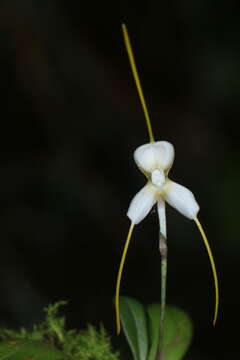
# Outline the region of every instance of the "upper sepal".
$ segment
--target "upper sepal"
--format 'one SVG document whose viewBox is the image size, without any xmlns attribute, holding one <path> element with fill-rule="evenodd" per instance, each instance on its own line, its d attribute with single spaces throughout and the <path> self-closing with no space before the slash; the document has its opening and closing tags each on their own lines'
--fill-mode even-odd
<svg viewBox="0 0 240 360">
<path fill-rule="evenodd" d="M 172 165 L 174 158 L 174 148 L 172 144 L 166 141 L 157 141 L 159 142 L 149 143 L 145 144 L 137 148 L 134 153 L 134 159 L 138 167 L 142 169 L 144 172 L 151 173 L 155 169 L 161 169 L 166 171 L 170 169 Z"/>
</svg>

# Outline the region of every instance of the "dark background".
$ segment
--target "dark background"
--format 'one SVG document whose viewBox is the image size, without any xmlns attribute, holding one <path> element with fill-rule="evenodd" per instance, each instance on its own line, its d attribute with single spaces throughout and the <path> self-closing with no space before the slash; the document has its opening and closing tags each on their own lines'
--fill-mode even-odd
<svg viewBox="0 0 240 360">
<path fill-rule="evenodd" d="M 132 154 L 136 147 L 148 141 L 144 118 L 130 70 L 121 32 L 121 22 L 125 21 L 128 26 L 153 124 L 156 140 L 167 140 L 175 144 L 176 156 L 170 177 L 193 191 L 201 207 L 199 217 L 206 230 L 214 253 L 220 279 L 220 311 L 216 329 L 211 324 L 214 307 L 214 289 L 209 261 L 201 239 L 194 223 L 167 206 L 169 257 L 168 290 L 167 302 L 187 310 L 193 320 L 195 329 L 194 341 L 185 359 L 224 359 L 237 358 L 239 354 L 239 200 L 239 164 L 238 147 L 239 135 L 240 63 L 239 48 L 240 22 L 237 2 L 195 0 L 147 1 L 95 2 L 36 0 L 0 1 L 0 148 L 1 221 L 0 230 L 0 326 L 29 326 L 42 319 L 42 308 L 50 302 L 62 299 L 70 301 L 66 311 L 69 327 L 83 328 L 88 322 L 95 324 L 103 322 L 117 344 L 124 339 L 116 337 L 113 300 L 117 270 L 129 223 L 126 212 L 131 199 L 146 181 L 133 162 Z M 137 298 L 145 304 L 160 300 L 160 260 L 158 252 L 158 226 L 156 214 L 154 210 L 136 229 L 127 259 L 121 293 Z"/>
</svg>

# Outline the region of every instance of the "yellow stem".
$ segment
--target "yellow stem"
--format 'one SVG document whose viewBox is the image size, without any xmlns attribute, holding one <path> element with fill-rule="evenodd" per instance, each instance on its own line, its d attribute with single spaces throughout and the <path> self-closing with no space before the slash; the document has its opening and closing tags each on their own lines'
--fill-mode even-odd
<svg viewBox="0 0 240 360">
<path fill-rule="evenodd" d="M 150 119 L 144 96 L 139 77 L 135 61 L 131 44 L 126 25 L 122 23 L 122 28 L 124 40 L 129 59 L 130 64 L 135 82 L 144 113 L 148 131 L 150 140 L 150 142 L 154 142 L 154 138 Z"/>
<path fill-rule="evenodd" d="M 212 252 L 208 241 L 205 233 L 200 222 L 199 221 L 197 217 L 193 219 L 194 220 L 200 232 L 206 248 L 207 250 L 211 266 L 214 280 L 215 292 L 215 309 L 214 314 L 213 325 L 215 326 L 218 314 L 219 302 L 219 287 L 217 273 L 215 264 Z"/>
<path fill-rule="evenodd" d="M 115 300 L 115 304 L 116 320 L 117 334 L 119 334 L 121 329 L 120 320 L 119 298 L 120 287 L 123 269 L 127 253 L 129 245 L 133 231 L 134 227 L 134 225 L 135 224 L 131 223 L 128 233 L 124 248 L 118 272 L 116 287 Z"/>
</svg>

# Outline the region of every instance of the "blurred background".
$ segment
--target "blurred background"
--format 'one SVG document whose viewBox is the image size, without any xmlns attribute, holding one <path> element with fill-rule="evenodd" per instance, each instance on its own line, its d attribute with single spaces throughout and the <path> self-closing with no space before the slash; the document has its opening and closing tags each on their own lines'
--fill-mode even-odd
<svg viewBox="0 0 240 360">
<path fill-rule="evenodd" d="M 82 328 L 88 323 L 98 324 L 103 322 L 117 346 L 124 343 L 123 334 L 119 339 L 115 334 L 115 323 L 113 301 L 117 271 L 129 224 L 126 214 L 131 199 L 146 181 L 136 167 L 132 155 L 136 147 L 149 141 L 142 111 L 131 73 L 121 33 L 121 22 L 126 22 L 131 37 L 156 140 L 169 140 L 175 145 L 176 157 L 169 177 L 193 190 L 201 208 L 199 217 L 208 235 L 215 258 L 220 282 L 220 311 L 216 329 L 211 325 L 214 308 L 214 290 L 209 260 L 195 224 L 167 206 L 169 265 L 167 292 L 167 302 L 185 309 L 193 319 L 195 331 L 193 343 L 185 359 L 230 359 L 239 356 L 238 320 L 239 298 L 239 191 L 240 169 L 238 148 L 239 136 L 240 63 L 239 48 L 240 23 L 237 2 L 195 0 L 98 2 L 43 0 L 2 1 L 0 5 L 0 106 L 1 111 L 0 152 L 1 215 L 0 236 L 0 326 L 29 327 L 43 318 L 42 308 L 50 302 L 67 299 L 70 305 L 65 309 L 69 327 Z M 158 251 L 158 222 L 154 208 L 149 216 L 136 228 L 129 252 L 123 278 L 121 293 L 138 299 L 145 304 L 160 301 L 160 259 Z"/>
</svg>

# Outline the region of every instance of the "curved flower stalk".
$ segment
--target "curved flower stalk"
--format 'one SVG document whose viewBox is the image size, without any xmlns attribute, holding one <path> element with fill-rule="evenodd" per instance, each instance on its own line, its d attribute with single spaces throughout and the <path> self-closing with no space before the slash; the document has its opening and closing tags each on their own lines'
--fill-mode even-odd
<svg viewBox="0 0 240 360">
<path fill-rule="evenodd" d="M 119 297 L 121 278 L 124 264 L 131 237 L 133 232 L 134 226 L 141 222 L 147 215 L 155 204 L 157 206 L 160 229 L 160 239 L 159 248 L 162 259 L 162 292 L 161 296 L 162 310 L 161 328 L 163 332 L 164 311 L 165 307 L 166 289 L 167 255 L 165 205 L 166 202 L 177 210 L 183 215 L 189 219 L 194 220 L 200 232 L 207 250 L 213 274 L 215 289 L 215 308 L 213 322 L 215 326 L 218 312 L 219 300 L 219 293 L 217 273 L 212 253 L 205 233 L 197 217 L 199 210 L 199 206 L 192 192 L 185 187 L 171 180 L 168 175 L 173 163 L 175 154 L 173 145 L 166 141 L 154 141 L 151 124 L 137 71 L 126 27 L 123 23 L 123 31 L 124 39 L 138 92 L 143 108 L 146 120 L 150 142 L 137 148 L 134 153 L 134 160 L 139 169 L 143 172 L 147 179 L 145 186 L 135 195 L 130 204 L 127 215 L 131 222 L 120 265 L 117 280 L 115 304 L 116 308 L 116 314 L 117 332 L 120 333 Z"/>
</svg>

